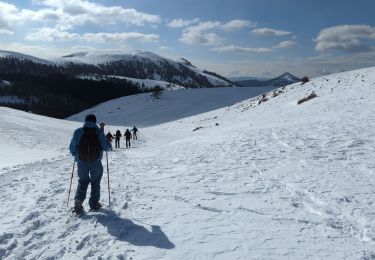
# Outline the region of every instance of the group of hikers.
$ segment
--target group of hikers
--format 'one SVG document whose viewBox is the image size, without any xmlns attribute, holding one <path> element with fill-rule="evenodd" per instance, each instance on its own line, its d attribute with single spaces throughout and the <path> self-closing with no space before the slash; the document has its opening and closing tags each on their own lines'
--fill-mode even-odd
<svg viewBox="0 0 375 260">
<path fill-rule="evenodd" d="M 110 145 L 110 150 L 113 150 L 112 142 L 114 138 L 115 140 L 115 148 L 120 148 L 120 142 L 122 134 L 121 133 L 118 129 L 114 135 L 114 137 L 109 130 L 107 134 L 106 133 L 106 137 Z M 130 139 L 137 140 L 137 134 L 138 130 L 135 125 L 132 130 L 126 129 L 124 135 L 126 146 L 126 148 L 130 148 L 131 146 L 131 144 Z M 104 123 L 101 123 L 100 125 L 101 129 L 103 132 L 104 134 Z"/>
<path fill-rule="evenodd" d="M 106 136 L 104 133 L 104 128 L 105 124 L 101 122 L 100 127 L 96 124 L 97 120 L 95 114 L 90 114 L 85 117 L 84 126 L 75 130 L 69 147 L 70 153 L 74 156 L 77 166 L 78 184 L 74 199 L 74 204 L 73 213 L 80 215 L 84 212 L 83 203 L 86 198 L 88 185 L 91 183 L 91 191 L 89 201 L 88 203 L 91 210 L 95 211 L 99 210 L 102 206 L 99 201 L 100 197 L 100 184 L 103 173 L 103 166 L 101 160 L 103 156 L 103 151 L 107 151 L 112 150 L 112 140 L 115 139 L 116 147 L 120 147 L 121 132 L 118 129 L 114 137 L 109 131 Z M 126 147 L 130 147 L 130 138 L 137 140 L 137 135 L 138 129 L 134 126 L 133 130 L 126 129 L 124 134 L 126 141 Z M 72 177 L 73 177 L 74 168 L 73 166 Z M 132 130 L 133 136 L 131 133 Z"/>
</svg>

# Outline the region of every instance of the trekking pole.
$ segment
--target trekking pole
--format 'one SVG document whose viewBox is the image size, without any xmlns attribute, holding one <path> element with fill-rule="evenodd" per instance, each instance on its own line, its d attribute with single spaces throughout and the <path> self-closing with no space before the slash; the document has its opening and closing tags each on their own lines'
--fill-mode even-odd
<svg viewBox="0 0 375 260">
<path fill-rule="evenodd" d="M 108 153 L 106 150 L 106 157 L 107 167 L 107 171 L 108 187 L 108 193 L 109 203 L 109 207 L 111 210 L 110 195 L 110 188 L 109 173 L 108 158 Z"/>
<path fill-rule="evenodd" d="M 71 175 L 69 189 L 67 204 L 67 208 L 69 205 L 70 197 L 72 182 L 74 172 L 76 160 L 74 158 L 74 161 Z"/>
</svg>

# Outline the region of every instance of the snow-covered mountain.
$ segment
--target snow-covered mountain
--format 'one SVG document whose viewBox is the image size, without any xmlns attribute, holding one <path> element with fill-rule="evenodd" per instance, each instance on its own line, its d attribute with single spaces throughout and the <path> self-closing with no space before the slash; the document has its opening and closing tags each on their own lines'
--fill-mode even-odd
<svg viewBox="0 0 375 260">
<path fill-rule="evenodd" d="M 181 58 L 180 61 L 175 61 L 160 56 L 151 52 L 143 51 L 133 51 L 133 52 L 122 54 L 113 53 L 113 54 L 93 52 L 88 52 L 69 55 L 57 60 L 59 62 L 66 65 L 72 62 L 77 63 L 92 64 L 96 65 L 102 69 L 104 74 L 109 75 L 115 75 L 141 79 L 147 79 L 163 81 L 183 86 L 188 88 L 195 87 L 222 87 L 235 86 L 230 81 L 223 78 L 217 77 L 193 66 L 188 60 Z"/>
<path fill-rule="evenodd" d="M 258 77 L 242 76 L 232 76 L 230 77 L 226 77 L 230 80 L 235 82 L 249 80 L 268 80 L 268 78 Z"/>
<path fill-rule="evenodd" d="M 11 51 L 0 50 L 0 59 L 9 59 L 9 58 L 18 60 L 20 62 L 31 62 L 39 64 L 48 65 L 54 65 L 54 62 L 47 60 L 39 58 L 33 56 Z"/>
<path fill-rule="evenodd" d="M 5 51 L 0 51 L 0 78 L 12 83 L 7 91 L 0 90 L 0 105 L 7 106 L 39 114 L 60 118 L 64 118 L 102 102 L 116 98 L 140 93 L 149 92 L 159 88 L 163 90 L 175 90 L 188 88 L 232 87 L 236 85 L 218 74 L 197 68 L 185 59 L 174 61 L 150 52 L 140 51 L 135 51 L 128 53 L 113 53 L 83 52 L 65 56 L 53 61 L 49 61 L 18 53 Z M 0 87 L 5 84 L 0 83 Z"/>
<path fill-rule="evenodd" d="M 235 82 L 238 86 L 247 87 L 271 86 L 273 86 L 280 87 L 292 84 L 301 81 L 301 79 L 287 72 L 275 78 L 269 79 L 268 80 L 254 79 L 235 81 Z"/>
<path fill-rule="evenodd" d="M 198 69 L 185 59 L 179 61 L 175 61 L 160 56 L 151 52 L 143 51 L 135 51 L 128 53 L 111 53 L 89 52 L 82 52 L 76 53 L 59 58 L 53 61 L 49 61 L 26 55 L 14 52 L 0 51 L 0 73 L 10 73 L 21 72 L 40 76 L 52 74 L 64 74 L 87 77 L 99 75 L 102 76 L 111 75 L 127 77 L 142 80 L 155 80 L 171 84 L 175 84 L 188 88 L 215 87 L 231 87 L 235 85 L 223 77 L 214 73 L 208 73 L 204 70 Z M 27 68 L 31 68 L 29 72 Z"/>
<path fill-rule="evenodd" d="M 269 80 L 270 84 L 270 85 L 275 86 L 284 86 L 289 85 L 298 82 L 302 81 L 301 80 L 301 79 L 289 73 L 285 73 L 280 76 Z"/>
<path fill-rule="evenodd" d="M 163 124 L 140 128 L 139 140 L 132 141 L 133 149 L 117 149 L 108 153 L 112 206 L 97 213 L 90 212 L 78 219 L 69 216 L 69 210 L 65 207 L 73 161 L 68 154 L 67 147 L 73 131 L 80 123 L 48 118 L 0 107 L 1 134 L 0 179 L 0 259 L 82 259 L 86 258 L 153 259 L 373 259 L 375 255 L 374 179 L 375 115 L 375 67 L 312 79 L 304 84 L 293 84 L 235 104 Z M 124 130 L 124 121 L 130 128 L 136 122 L 126 120 L 126 113 L 105 130 Z M 105 121 L 114 111 L 103 105 L 97 107 L 98 121 Z M 106 171 L 102 181 L 101 201 L 107 205 L 108 193 Z M 138 117 L 146 119 L 150 110 L 139 110 Z M 298 101 L 310 96 L 313 91 L 316 97 L 298 105 Z M 75 173 L 73 184 L 73 192 L 77 184 L 77 178 Z M 205 95 L 207 107 L 211 98 Z M 185 113 L 186 107 L 181 107 L 181 113 Z M 140 98 L 139 108 L 144 104 Z"/>
</svg>

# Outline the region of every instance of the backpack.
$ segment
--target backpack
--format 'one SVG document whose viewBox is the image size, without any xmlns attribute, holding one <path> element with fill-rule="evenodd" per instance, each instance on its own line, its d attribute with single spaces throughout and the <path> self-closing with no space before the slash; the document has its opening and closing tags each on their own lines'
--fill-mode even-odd
<svg viewBox="0 0 375 260">
<path fill-rule="evenodd" d="M 100 155 L 101 150 L 102 150 L 98 136 L 95 128 L 85 128 L 87 127 L 83 128 L 84 132 L 79 142 L 78 149 L 79 160 L 87 162 L 92 162 L 98 159 Z"/>
</svg>

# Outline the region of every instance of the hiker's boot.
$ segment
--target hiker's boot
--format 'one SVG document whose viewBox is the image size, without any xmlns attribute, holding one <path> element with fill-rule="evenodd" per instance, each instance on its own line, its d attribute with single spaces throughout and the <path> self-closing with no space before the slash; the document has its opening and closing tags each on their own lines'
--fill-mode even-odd
<svg viewBox="0 0 375 260">
<path fill-rule="evenodd" d="M 78 215 L 82 214 L 84 210 L 84 208 L 81 201 L 77 200 L 76 199 L 74 207 L 73 212 Z"/>
<path fill-rule="evenodd" d="M 91 206 L 91 211 L 96 211 L 101 210 L 99 209 L 103 207 L 98 201 L 97 203 Z"/>
</svg>

